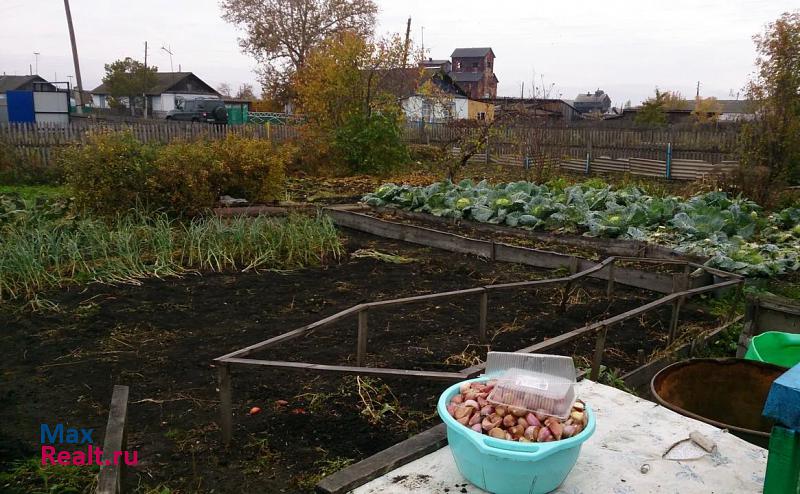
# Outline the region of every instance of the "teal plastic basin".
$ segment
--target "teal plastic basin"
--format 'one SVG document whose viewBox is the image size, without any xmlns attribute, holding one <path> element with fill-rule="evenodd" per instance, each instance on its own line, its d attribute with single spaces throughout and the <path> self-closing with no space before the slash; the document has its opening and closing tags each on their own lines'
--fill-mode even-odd
<svg viewBox="0 0 800 494">
<path fill-rule="evenodd" d="M 594 433 L 596 425 L 595 415 L 587 403 L 586 408 L 588 419 L 587 427 L 577 435 L 563 440 L 544 443 L 522 443 L 494 438 L 474 431 L 456 421 L 447 411 L 447 403 L 458 393 L 461 382 L 451 386 L 440 396 L 437 407 L 438 412 L 447 427 L 448 442 L 458 469 L 469 482 L 480 488 L 495 494 L 543 494 L 553 491 L 561 485 L 577 461 L 582 444 Z M 488 381 L 489 377 L 484 376 L 465 382 Z"/>
</svg>

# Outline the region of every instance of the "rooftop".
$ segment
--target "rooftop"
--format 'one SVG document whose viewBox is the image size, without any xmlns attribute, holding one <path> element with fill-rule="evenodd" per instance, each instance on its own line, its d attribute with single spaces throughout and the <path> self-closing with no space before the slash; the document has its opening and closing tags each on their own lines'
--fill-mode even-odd
<svg viewBox="0 0 800 494">
<path fill-rule="evenodd" d="M 206 85 L 212 91 L 217 92 L 191 72 L 159 72 L 155 74 L 157 79 L 156 85 L 146 94 L 151 95 L 158 95 L 168 91 L 172 87 L 185 79 L 189 77 L 194 77 L 202 83 Z M 103 83 L 90 92 L 94 94 L 109 94 L 109 90 Z"/>
<path fill-rule="evenodd" d="M 32 82 L 48 82 L 39 75 L 2 75 L 0 78 L 0 94 L 9 91 L 13 91 Z"/>
<path fill-rule="evenodd" d="M 476 57 L 484 57 L 490 52 L 494 55 L 492 48 L 488 47 L 477 47 L 475 48 L 456 48 L 452 54 L 450 58 L 457 57 L 465 57 L 469 58 Z"/>
</svg>

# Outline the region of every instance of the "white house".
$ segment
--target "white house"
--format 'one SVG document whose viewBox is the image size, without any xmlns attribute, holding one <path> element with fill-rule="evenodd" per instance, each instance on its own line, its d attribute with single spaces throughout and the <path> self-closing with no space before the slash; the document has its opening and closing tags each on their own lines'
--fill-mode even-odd
<svg viewBox="0 0 800 494">
<path fill-rule="evenodd" d="M 157 77 L 157 83 L 151 90 L 146 93 L 149 111 L 156 115 L 162 115 L 173 109 L 180 108 L 182 101 L 193 99 L 214 97 L 221 98 L 220 94 L 212 87 L 203 81 L 191 72 L 158 72 Z M 109 108 L 108 101 L 110 94 L 104 83 L 91 91 L 93 106 L 97 108 Z M 127 98 L 120 98 L 125 105 Z"/>
<path fill-rule="evenodd" d="M 419 84 L 411 93 L 401 97 L 401 103 L 405 116 L 408 121 L 433 123 L 446 121 L 467 119 L 490 120 L 494 117 L 494 104 L 469 99 L 465 91 L 453 81 L 451 77 L 441 69 L 435 68 L 426 68 Z M 432 97 L 420 92 L 419 88 L 428 83 L 433 84 L 441 93 L 442 97 Z"/>
</svg>

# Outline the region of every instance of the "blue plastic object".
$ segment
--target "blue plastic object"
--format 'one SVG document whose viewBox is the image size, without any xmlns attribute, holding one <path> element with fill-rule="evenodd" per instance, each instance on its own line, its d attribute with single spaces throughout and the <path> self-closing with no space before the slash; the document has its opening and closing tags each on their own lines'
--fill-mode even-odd
<svg viewBox="0 0 800 494">
<path fill-rule="evenodd" d="M 585 429 L 575 436 L 557 441 L 542 443 L 522 443 L 494 438 L 478 433 L 459 423 L 447 412 L 447 403 L 458 393 L 461 383 L 457 383 L 447 389 L 440 397 L 437 408 L 439 414 L 446 425 L 448 441 L 458 469 L 467 480 L 476 486 L 495 494 L 544 494 L 555 490 L 565 479 L 577 461 L 581 446 L 595 432 L 596 422 L 594 414 L 587 403 L 588 422 Z M 491 377 L 484 376 L 465 382 L 486 381 Z"/>
<path fill-rule="evenodd" d="M 780 376 L 772 383 L 763 411 L 762 415 L 772 419 L 781 424 L 787 428 L 800 431 L 800 363 Z"/>
</svg>

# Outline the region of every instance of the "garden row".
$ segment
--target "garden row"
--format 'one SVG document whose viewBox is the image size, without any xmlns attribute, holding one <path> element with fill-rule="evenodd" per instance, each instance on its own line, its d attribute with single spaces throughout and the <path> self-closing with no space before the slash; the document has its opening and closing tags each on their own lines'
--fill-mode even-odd
<svg viewBox="0 0 800 494">
<path fill-rule="evenodd" d="M 330 219 L 324 216 L 291 216 L 286 219 L 272 219 L 267 217 L 222 219 L 215 217 L 200 217 L 185 221 L 174 220 L 165 213 L 132 212 L 111 218 L 99 218 L 86 213 L 77 213 L 67 201 L 43 201 L 33 204 L 0 194 L 0 302 L 16 299 L 37 302 L 39 294 L 49 289 L 72 283 L 102 282 L 107 283 L 134 282 L 146 278 L 176 275 L 192 270 L 219 272 L 227 270 L 290 269 L 319 265 L 340 255 L 342 248 L 337 232 Z"/>
<path fill-rule="evenodd" d="M 569 187 L 559 182 L 540 184 L 525 182 L 491 185 L 483 181 L 476 184 L 467 179 L 458 183 L 440 182 L 424 187 L 388 184 L 365 196 L 364 201 L 371 206 L 387 206 L 444 217 L 517 227 L 567 233 L 581 233 L 586 236 L 631 239 L 662 245 L 684 254 L 707 257 L 709 266 L 746 275 L 770 276 L 800 269 L 800 208 L 792 207 L 768 214 L 758 204 L 741 197 L 731 197 L 722 191 L 695 195 L 687 199 L 674 196 L 654 197 L 635 187 L 615 188 L 595 179 Z"/>
</svg>

